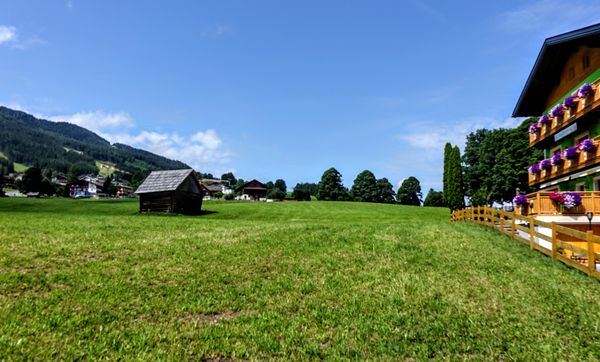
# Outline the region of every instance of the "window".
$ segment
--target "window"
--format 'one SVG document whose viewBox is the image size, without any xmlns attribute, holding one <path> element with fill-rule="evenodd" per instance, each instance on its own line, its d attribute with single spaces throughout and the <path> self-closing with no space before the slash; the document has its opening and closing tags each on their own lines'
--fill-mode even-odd
<svg viewBox="0 0 600 362">
<path fill-rule="evenodd" d="M 600 191 L 600 177 L 596 177 L 593 179 L 593 183 L 594 191 Z"/>
<path fill-rule="evenodd" d="M 589 68 L 590 64 L 590 59 L 588 55 L 584 55 L 582 59 L 582 63 L 583 69 L 585 69 Z"/>
<path fill-rule="evenodd" d="M 585 182 L 579 182 L 581 183 L 577 183 L 575 187 L 575 191 L 585 191 Z"/>
</svg>

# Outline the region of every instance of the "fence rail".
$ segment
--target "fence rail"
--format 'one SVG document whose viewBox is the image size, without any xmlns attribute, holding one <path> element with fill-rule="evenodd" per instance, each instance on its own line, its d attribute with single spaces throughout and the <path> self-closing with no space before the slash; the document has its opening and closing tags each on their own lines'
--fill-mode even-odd
<svg viewBox="0 0 600 362">
<path fill-rule="evenodd" d="M 527 245 L 532 249 L 537 250 L 550 257 L 590 275 L 600 279 L 600 236 L 594 235 L 592 231 L 583 232 L 554 223 L 544 222 L 531 217 L 483 206 L 484 207 L 474 207 L 453 211 L 451 215 L 451 222 L 470 222 L 491 227 L 506 235 Z"/>
</svg>

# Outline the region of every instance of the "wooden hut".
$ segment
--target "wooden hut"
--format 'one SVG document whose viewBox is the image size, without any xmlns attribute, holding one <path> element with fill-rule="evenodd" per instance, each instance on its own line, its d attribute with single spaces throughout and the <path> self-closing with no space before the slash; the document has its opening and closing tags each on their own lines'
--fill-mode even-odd
<svg viewBox="0 0 600 362">
<path fill-rule="evenodd" d="M 177 213 L 186 214 L 196 214 L 200 212 L 203 197 L 203 193 L 193 170 L 190 169 L 186 170 L 153 171 L 138 188 L 136 192 L 140 198 L 140 212 L 148 212 L 152 211 Z"/>
<path fill-rule="evenodd" d="M 265 185 L 255 179 L 254 179 L 244 184 L 241 188 L 242 192 L 241 190 L 242 195 L 247 195 L 248 199 L 258 200 L 262 198 L 266 198 L 267 189 Z"/>
</svg>

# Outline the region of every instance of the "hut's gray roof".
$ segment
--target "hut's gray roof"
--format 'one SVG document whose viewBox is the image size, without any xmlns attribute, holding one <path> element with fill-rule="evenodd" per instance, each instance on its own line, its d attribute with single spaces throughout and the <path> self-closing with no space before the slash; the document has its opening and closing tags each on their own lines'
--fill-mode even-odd
<svg viewBox="0 0 600 362">
<path fill-rule="evenodd" d="M 158 192 L 171 191 L 175 191 L 193 171 L 192 169 L 185 169 L 183 170 L 152 171 L 151 173 L 138 188 L 136 191 L 137 194 Z"/>
</svg>

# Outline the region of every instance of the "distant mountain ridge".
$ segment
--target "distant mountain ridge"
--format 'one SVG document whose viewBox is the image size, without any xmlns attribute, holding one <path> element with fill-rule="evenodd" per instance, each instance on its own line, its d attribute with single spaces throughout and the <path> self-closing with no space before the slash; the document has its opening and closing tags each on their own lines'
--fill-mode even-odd
<svg viewBox="0 0 600 362">
<path fill-rule="evenodd" d="M 147 174 L 153 170 L 177 169 L 190 168 L 187 164 L 126 145 L 117 143 L 113 144 L 91 131 L 79 126 L 64 122 L 55 122 L 39 119 L 27 113 L 0 106 L 0 151 L 9 161 L 30 166 L 37 165 L 41 168 L 50 169 L 57 172 L 67 173 L 70 167 L 75 164 L 92 167 L 97 167 L 97 162 L 111 164 L 117 169 L 133 174 Z"/>
</svg>

